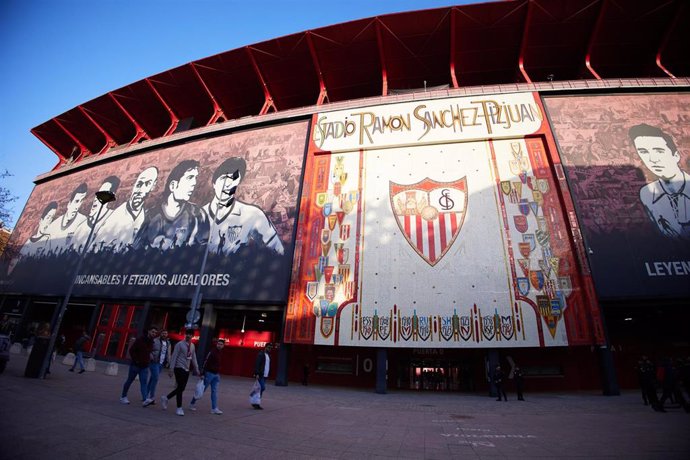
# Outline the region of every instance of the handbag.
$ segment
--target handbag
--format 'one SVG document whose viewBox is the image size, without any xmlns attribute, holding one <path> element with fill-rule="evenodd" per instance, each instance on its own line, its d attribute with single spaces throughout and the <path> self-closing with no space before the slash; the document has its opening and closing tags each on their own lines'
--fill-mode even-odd
<svg viewBox="0 0 690 460">
<path fill-rule="evenodd" d="M 205 388 L 204 378 L 200 378 L 195 386 L 194 397 L 195 400 L 200 400 L 204 394 Z"/>
<path fill-rule="evenodd" d="M 261 387 L 258 381 L 259 380 L 255 380 L 250 393 L 250 404 L 255 405 L 260 405 L 261 401 Z"/>
</svg>

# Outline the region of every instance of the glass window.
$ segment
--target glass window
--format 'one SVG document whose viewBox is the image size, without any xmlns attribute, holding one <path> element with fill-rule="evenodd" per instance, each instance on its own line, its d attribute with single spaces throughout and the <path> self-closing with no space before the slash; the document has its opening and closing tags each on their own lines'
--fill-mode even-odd
<svg viewBox="0 0 690 460">
<path fill-rule="evenodd" d="M 118 348 L 120 340 L 120 332 L 112 332 L 109 339 L 107 348 L 106 355 L 111 356 L 117 356 Z"/>
</svg>

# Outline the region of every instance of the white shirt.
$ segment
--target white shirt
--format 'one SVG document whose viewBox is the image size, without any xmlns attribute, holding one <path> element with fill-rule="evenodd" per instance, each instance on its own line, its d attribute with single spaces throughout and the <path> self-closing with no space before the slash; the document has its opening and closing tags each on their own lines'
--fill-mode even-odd
<svg viewBox="0 0 690 460">
<path fill-rule="evenodd" d="M 686 173 L 681 171 L 682 175 L 682 183 L 673 184 L 678 192 L 674 193 L 667 192 L 662 181 L 658 180 L 647 184 L 640 189 L 640 199 L 650 217 L 665 236 L 690 239 L 690 189 L 689 178 Z"/>
<path fill-rule="evenodd" d="M 135 237 L 144 222 L 145 216 L 143 208 L 136 214 L 129 208 L 129 202 L 125 202 L 113 211 L 103 222 L 100 228 L 97 229 L 93 244 L 91 246 L 92 250 L 98 251 L 106 247 L 110 247 L 117 251 L 124 251 L 126 247 L 132 245 Z"/>
<path fill-rule="evenodd" d="M 50 235 L 51 247 L 51 251 L 57 252 L 61 250 L 64 251 L 68 249 L 72 246 L 72 241 L 75 233 L 80 225 L 86 221 L 86 216 L 78 212 L 77 212 L 75 216 L 67 225 L 63 225 L 65 215 L 62 216 L 54 220 L 47 229 L 47 233 Z M 73 249 L 78 250 L 78 246 Z"/>
<path fill-rule="evenodd" d="M 265 353 L 265 359 L 264 374 L 264 378 L 268 378 L 269 374 L 270 366 L 270 357 L 268 353 Z"/>
<path fill-rule="evenodd" d="M 284 248 L 275 228 L 261 209 L 256 206 L 236 201 L 233 205 L 231 211 L 222 217 L 218 217 L 212 209 L 209 202 L 201 208 L 206 212 L 210 219 L 211 225 L 211 233 L 209 241 L 209 252 L 221 252 L 225 255 L 237 252 L 242 246 L 246 245 L 252 240 L 269 248 L 281 255 L 284 253 Z"/>
</svg>

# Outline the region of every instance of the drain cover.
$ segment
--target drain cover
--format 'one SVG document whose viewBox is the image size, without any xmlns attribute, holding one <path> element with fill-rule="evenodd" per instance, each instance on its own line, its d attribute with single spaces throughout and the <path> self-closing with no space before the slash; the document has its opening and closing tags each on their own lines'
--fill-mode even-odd
<svg viewBox="0 0 690 460">
<path fill-rule="evenodd" d="M 474 417 L 466 415 L 451 414 L 450 417 L 450 418 L 458 420 L 467 419 L 471 419 Z"/>
</svg>

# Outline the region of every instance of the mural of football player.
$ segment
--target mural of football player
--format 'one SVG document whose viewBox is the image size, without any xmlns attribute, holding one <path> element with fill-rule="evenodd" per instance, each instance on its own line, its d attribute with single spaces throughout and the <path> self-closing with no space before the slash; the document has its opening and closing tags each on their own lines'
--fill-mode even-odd
<svg viewBox="0 0 690 460">
<path fill-rule="evenodd" d="M 77 230 L 87 219 L 85 215 L 79 212 L 79 209 L 85 200 L 88 190 L 86 183 L 82 183 L 76 187 L 70 196 L 66 211 L 63 215 L 55 219 L 48 228 L 47 231 L 50 236 L 50 251 L 57 254 L 72 248 L 72 242 L 74 235 Z"/>
<path fill-rule="evenodd" d="M 263 211 L 258 207 L 250 204 L 244 203 L 236 199 L 236 192 L 246 173 L 246 163 L 244 159 L 239 157 L 232 157 L 224 161 L 215 171 L 212 177 L 212 183 L 214 195 L 211 201 L 202 208 L 210 218 L 211 224 L 211 237 L 209 243 L 209 251 L 213 253 L 231 254 L 248 245 L 259 245 L 270 249 L 280 255 L 284 254 L 284 248 L 275 228 Z"/>
<path fill-rule="evenodd" d="M 114 212 L 108 207 L 109 203 L 104 204 L 101 209 L 101 204 L 95 196 L 94 196 L 86 221 L 76 229 L 72 242 L 73 248 L 79 251 L 86 242 L 92 228 L 97 232 L 107 218 Z M 120 179 L 115 176 L 109 176 L 102 183 L 98 191 L 109 191 L 115 194 L 120 184 Z"/>
<path fill-rule="evenodd" d="M 630 128 L 629 135 L 641 160 L 647 169 L 656 175 L 658 179 L 643 186 L 640 190 L 640 199 L 649 217 L 663 235 L 676 238 L 690 239 L 690 176 L 680 168 L 680 154 L 672 137 L 659 128 L 644 124 L 640 124 Z"/>
<path fill-rule="evenodd" d="M 156 185 L 158 174 L 158 169 L 152 166 L 145 169 L 139 173 L 133 185 L 132 191 L 128 200 L 114 210 L 102 221 L 102 225 L 97 229 L 91 249 L 97 251 L 107 249 L 118 251 L 124 251 L 132 246 L 136 236 L 144 224 L 145 218 L 144 202 Z"/>
<path fill-rule="evenodd" d="M 8 267 L 8 275 L 12 272 L 20 259 L 24 257 L 34 256 L 39 257 L 47 253 L 50 248 L 50 236 L 48 233 L 48 228 L 53 221 L 58 207 L 57 202 L 53 201 L 45 205 L 35 233 L 26 240 L 21 249 L 18 256 L 11 260 Z"/>
<path fill-rule="evenodd" d="M 167 178 L 163 204 L 149 218 L 148 214 L 144 224 L 135 241 L 135 247 L 149 247 L 166 250 L 176 247 L 189 246 L 207 243 L 209 234 L 209 221 L 205 211 L 189 201 L 196 187 L 199 170 L 199 162 L 195 160 L 184 160 L 174 167 Z"/>
</svg>

